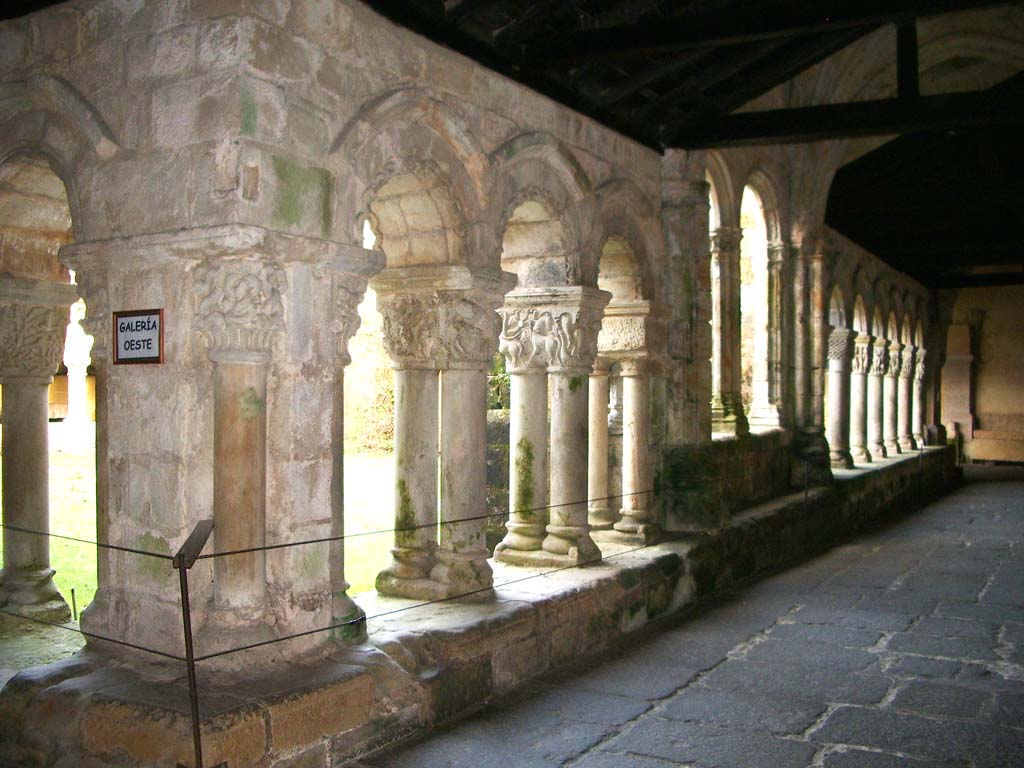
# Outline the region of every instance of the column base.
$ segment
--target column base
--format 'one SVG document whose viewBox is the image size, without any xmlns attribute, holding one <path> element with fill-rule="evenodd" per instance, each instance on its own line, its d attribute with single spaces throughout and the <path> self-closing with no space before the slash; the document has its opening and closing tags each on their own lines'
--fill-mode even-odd
<svg viewBox="0 0 1024 768">
<path fill-rule="evenodd" d="M 648 546 L 659 542 L 662 538 L 662 530 L 659 525 L 642 523 L 638 525 L 634 524 L 631 529 L 627 529 L 616 527 L 610 530 L 593 531 L 593 538 L 596 542 L 641 546 Z"/>
<path fill-rule="evenodd" d="M 925 435 L 921 434 L 915 433 L 911 436 L 917 447 L 922 447 L 926 445 Z"/>
<path fill-rule="evenodd" d="M 850 454 L 855 464 L 867 464 L 872 463 L 873 459 L 866 447 L 862 446 L 851 447 Z"/>
<path fill-rule="evenodd" d="M 332 625 L 340 625 L 329 631 L 330 638 L 336 641 L 347 644 L 356 644 L 364 642 L 367 638 L 365 612 L 344 592 L 343 592 L 334 596 L 332 603 Z"/>
<path fill-rule="evenodd" d="M 599 548 L 591 541 L 593 552 L 588 556 L 580 557 L 578 548 L 574 548 L 567 554 L 554 553 L 543 550 L 524 551 L 507 549 L 502 552 L 500 557 L 496 554 L 496 558 L 506 564 L 523 567 L 540 568 L 564 568 L 596 563 L 600 561 L 601 555 Z M 604 536 L 612 532 L 603 532 Z"/>
<path fill-rule="evenodd" d="M 836 451 L 834 450 L 829 452 L 829 460 L 832 468 L 843 469 L 852 469 L 854 466 L 854 461 L 849 451 Z"/>
<path fill-rule="evenodd" d="M 749 434 L 749 424 L 747 418 L 739 401 L 733 402 L 726 402 L 724 398 L 715 398 L 711 407 L 712 433 L 723 433 L 741 437 Z"/>
<path fill-rule="evenodd" d="M 382 571 L 377 577 L 375 586 L 378 593 L 385 596 L 408 598 L 422 600 L 437 600 L 449 597 L 447 586 L 429 578 L 407 579 L 399 577 L 387 571 Z"/>
<path fill-rule="evenodd" d="M 917 445 L 912 436 L 899 436 L 899 446 L 902 452 L 912 452 L 917 450 Z"/>
<path fill-rule="evenodd" d="M 888 456 L 894 456 L 902 453 L 899 443 L 895 439 L 891 440 L 887 439 L 884 444 L 884 447 Z"/>
<path fill-rule="evenodd" d="M 55 571 L 51 568 L 35 569 L 9 569 L 0 572 L 0 605 L 13 612 L 29 618 L 62 623 L 71 620 L 71 610 L 52 580 Z"/>
<path fill-rule="evenodd" d="M 821 429 L 809 428 L 796 433 L 793 447 L 794 453 L 790 468 L 790 482 L 792 487 L 803 488 L 805 483 L 810 486 L 830 485 L 834 480 L 831 470 L 829 446 Z"/>
<path fill-rule="evenodd" d="M 619 515 L 613 510 L 606 506 L 594 507 L 588 508 L 588 522 L 591 532 L 611 530 L 619 520 Z"/>
<path fill-rule="evenodd" d="M 440 584 L 446 588 L 448 597 L 488 590 L 493 586 L 493 574 L 485 551 L 456 553 L 440 549 L 438 553 L 438 562 L 432 569 L 430 575 L 431 580 Z"/>
<path fill-rule="evenodd" d="M 568 526 L 559 526 L 550 524 L 546 527 L 547 535 L 542 543 L 542 550 L 547 553 L 558 556 L 563 556 L 573 563 L 581 563 L 600 560 L 602 556 L 600 550 L 591 538 L 588 527 Z"/>
<path fill-rule="evenodd" d="M 876 461 L 887 458 L 887 452 L 885 446 L 881 443 L 870 445 L 869 450 L 872 460 Z"/>
<path fill-rule="evenodd" d="M 496 547 L 494 553 L 495 559 L 501 560 L 499 553 L 510 551 L 535 551 L 541 549 L 544 533 L 544 525 L 540 523 L 523 523 L 510 521 L 505 524 L 508 533 Z"/>
</svg>

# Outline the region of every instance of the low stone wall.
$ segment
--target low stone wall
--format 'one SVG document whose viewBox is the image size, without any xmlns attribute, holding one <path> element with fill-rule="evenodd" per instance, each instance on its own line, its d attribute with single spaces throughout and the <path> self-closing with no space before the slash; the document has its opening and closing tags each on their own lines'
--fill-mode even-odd
<svg viewBox="0 0 1024 768">
<path fill-rule="evenodd" d="M 778 430 L 736 438 L 721 439 L 702 445 L 668 447 L 664 450 L 661 468 L 654 480 L 665 530 L 677 532 L 701 532 L 721 529 L 736 511 L 789 492 L 790 453 L 787 433 Z"/>
<path fill-rule="evenodd" d="M 914 456 L 886 460 L 870 470 L 838 472 L 835 485 L 785 496 L 734 515 L 720 530 L 639 549 L 605 544 L 601 564 L 550 573 L 495 564 L 495 594 L 425 605 L 411 600 L 378 597 L 362 603 L 369 618 L 369 642 L 288 664 L 262 659 L 268 673 L 243 675 L 200 671 L 205 764 L 291 768 L 335 765 L 411 737 L 478 706 L 544 672 L 604 652 L 629 632 L 766 572 L 806 558 L 846 538 L 868 524 L 902 514 L 949 485 L 957 476 L 954 451 L 939 447 Z M 192 763 L 185 668 L 88 650 L 62 662 L 21 672 L 0 693 L 0 763 L 24 766 L 172 766 Z"/>
</svg>

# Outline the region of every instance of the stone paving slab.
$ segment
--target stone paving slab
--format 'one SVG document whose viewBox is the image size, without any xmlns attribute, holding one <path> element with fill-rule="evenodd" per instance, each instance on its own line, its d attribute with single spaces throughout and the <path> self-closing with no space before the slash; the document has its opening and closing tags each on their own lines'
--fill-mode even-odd
<svg viewBox="0 0 1024 768">
<path fill-rule="evenodd" d="M 1020 768 L 1024 761 L 1024 471 L 1000 470 L 1001 483 L 976 477 L 958 491 L 906 519 L 749 588 L 717 607 L 630 638 L 602 660 L 586 660 L 570 671 L 537 682 L 470 719 L 402 749 L 351 764 L 371 768 L 562 766 L 566 768 L 787 768 Z"/>
</svg>

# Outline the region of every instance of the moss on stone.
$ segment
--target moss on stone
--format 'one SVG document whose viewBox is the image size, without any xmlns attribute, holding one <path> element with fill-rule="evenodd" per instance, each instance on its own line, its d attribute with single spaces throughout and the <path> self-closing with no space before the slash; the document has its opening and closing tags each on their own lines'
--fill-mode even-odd
<svg viewBox="0 0 1024 768">
<path fill-rule="evenodd" d="M 517 454 L 515 464 L 517 483 L 517 490 L 515 502 L 515 510 L 527 516 L 534 503 L 533 491 L 534 479 L 534 459 L 532 443 L 525 437 L 521 437 L 517 444 Z"/>
<path fill-rule="evenodd" d="M 569 381 L 569 388 L 570 392 L 574 393 L 578 391 L 583 384 L 584 378 L 583 376 L 572 376 Z"/>
<path fill-rule="evenodd" d="M 255 136 L 258 119 L 258 113 L 254 97 L 251 91 L 247 88 L 243 88 L 240 95 L 241 107 L 241 133 L 245 136 Z"/>
<path fill-rule="evenodd" d="M 396 518 L 396 544 L 407 546 L 406 542 L 411 542 L 414 536 L 414 528 L 416 524 L 415 510 L 406 483 L 403 479 L 397 479 L 396 486 L 399 502 Z"/>
<path fill-rule="evenodd" d="M 168 576 L 171 570 L 170 563 L 160 558 L 140 555 L 137 558 L 140 572 L 154 579 Z M 168 555 L 172 554 L 168 541 L 147 531 L 139 537 L 136 544 L 137 548 L 144 551 Z"/>
<path fill-rule="evenodd" d="M 329 235 L 331 227 L 331 197 L 332 181 L 331 174 L 323 168 L 301 166 L 286 157 L 274 155 L 272 159 L 277 181 L 277 185 L 273 224 L 285 226 L 298 226 L 306 214 L 319 217 L 321 233 L 325 237 Z"/>
<path fill-rule="evenodd" d="M 265 410 L 266 406 L 265 401 L 260 398 L 252 387 L 248 387 L 239 398 L 239 409 L 242 416 L 247 419 L 252 419 L 262 414 Z"/>
</svg>

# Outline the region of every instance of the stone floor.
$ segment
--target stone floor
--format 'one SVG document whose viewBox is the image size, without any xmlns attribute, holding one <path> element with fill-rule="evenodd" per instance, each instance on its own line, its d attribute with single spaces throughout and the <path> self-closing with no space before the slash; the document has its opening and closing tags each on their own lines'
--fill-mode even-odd
<svg viewBox="0 0 1024 768">
<path fill-rule="evenodd" d="M 971 467 L 964 487 L 906 519 L 763 582 L 692 618 L 656 627 L 606 659 L 590 661 L 582 668 L 548 679 L 410 747 L 352 764 L 368 768 L 500 767 L 505 768 L 666 768 L 670 766 L 761 768 L 800 766 L 844 768 L 1024 766 L 1024 468 Z"/>
</svg>

